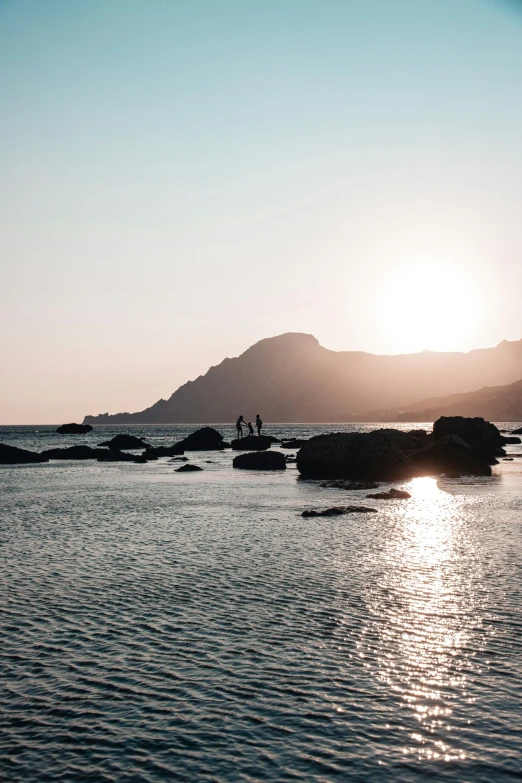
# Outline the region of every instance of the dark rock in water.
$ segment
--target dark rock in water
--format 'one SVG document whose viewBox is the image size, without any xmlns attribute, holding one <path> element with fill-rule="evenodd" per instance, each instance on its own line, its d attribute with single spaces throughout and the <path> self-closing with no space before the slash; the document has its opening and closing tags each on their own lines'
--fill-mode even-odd
<svg viewBox="0 0 522 783">
<path fill-rule="evenodd" d="M 269 437 L 261 436 L 249 436 L 247 437 L 233 440 L 231 444 L 233 450 L 252 451 L 259 451 L 269 449 L 272 441 Z"/>
<path fill-rule="evenodd" d="M 333 488 L 354 491 L 373 489 L 377 488 L 381 485 L 377 482 L 371 481 L 357 481 L 337 480 L 332 481 L 327 481 L 320 484 L 321 488 Z"/>
<path fill-rule="evenodd" d="M 262 452 L 251 452 L 239 455 L 234 458 L 233 463 L 233 468 L 256 470 L 286 470 L 286 460 L 282 453 L 275 451 L 264 451 Z"/>
<path fill-rule="evenodd" d="M 201 471 L 204 469 L 200 467 L 192 464 L 186 464 L 176 469 L 175 473 L 176 472 L 190 472 Z"/>
<path fill-rule="evenodd" d="M 301 439 L 293 438 L 288 440 L 283 439 L 281 442 L 281 448 L 286 449 L 297 449 L 301 448 L 304 444 L 308 442 L 308 439 Z"/>
<path fill-rule="evenodd" d="M 434 423 L 433 430 L 435 442 L 449 435 L 454 435 L 459 437 L 475 450 L 484 453 L 492 453 L 497 449 L 502 447 L 503 438 L 495 425 L 479 417 L 469 418 L 458 416 L 448 417 L 442 416 Z"/>
<path fill-rule="evenodd" d="M 156 461 L 159 459 L 158 456 L 152 453 L 147 449 L 140 455 L 139 456 L 144 458 L 147 461 Z"/>
<path fill-rule="evenodd" d="M 503 445 L 514 444 L 518 444 L 522 443 L 522 442 L 521 438 L 517 437 L 507 436 L 509 437 L 503 436 L 502 441 Z"/>
<path fill-rule="evenodd" d="M 303 478 L 330 479 L 397 480 L 410 478 L 415 474 L 414 465 L 406 453 L 418 447 L 418 440 L 396 430 L 380 430 L 369 433 L 338 433 L 314 437 L 301 447 L 297 455 L 297 466 Z"/>
<path fill-rule="evenodd" d="M 411 498 L 411 494 L 406 491 L 393 488 L 388 491 L 384 491 L 379 493 L 369 494 L 365 497 L 372 499 L 407 499 Z"/>
<path fill-rule="evenodd" d="M 180 457 L 173 457 L 173 458 L 168 461 L 170 462 L 188 462 L 190 458 L 183 456 Z"/>
<path fill-rule="evenodd" d="M 223 437 L 218 431 L 211 427 L 203 427 L 185 438 L 176 444 L 179 449 L 186 451 L 213 450 L 220 450 L 224 449 L 223 441 Z"/>
<path fill-rule="evenodd" d="M 231 448 L 231 443 L 230 443 L 223 441 L 222 442 L 222 447 L 225 448 Z"/>
<path fill-rule="evenodd" d="M 42 455 L 49 459 L 58 460 L 85 460 L 102 458 L 109 454 L 109 450 L 101 448 L 94 448 L 84 445 L 78 445 L 66 448 L 56 448 L 43 451 Z"/>
<path fill-rule="evenodd" d="M 127 434 L 120 434 L 109 440 L 99 444 L 100 447 L 106 447 L 114 449 L 138 449 L 142 448 L 146 449 L 150 448 L 150 444 L 137 437 Z"/>
<path fill-rule="evenodd" d="M 513 461 L 513 458 L 511 457 L 507 457 L 502 460 L 504 461 Z"/>
<path fill-rule="evenodd" d="M 108 450 L 102 450 L 107 452 L 97 458 L 99 462 L 134 462 L 138 460 L 141 462 L 141 458 L 143 455 L 139 457 L 120 451 L 113 449 Z"/>
<path fill-rule="evenodd" d="M 56 432 L 62 434 L 84 434 L 89 432 L 93 430 L 92 426 L 88 424 L 69 423 L 62 425 L 57 428 Z"/>
<path fill-rule="evenodd" d="M 259 437 L 262 437 L 269 440 L 271 444 L 272 443 L 281 443 L 281 439 L 276 438 L 276 437 L 264 434 Z"/>
<path fill-rule="evenodd" d="M 4 444 L 0 444 L 0 464 L 24 464 L 49 462 L 50 459 L 43 454 L 40 454 L 16 447 Z"/>
<path fill-rule="evenodd" d="M 171 446 L 167 446 L 149 447 L 146 451 L 147 455 L 150 455 L 150 457 L 172 457 L 176 455 L 184 455 L 184 450 L 177 445 L 179 444 L 174 444 Z"/>
<path fill-rule="evenodd" d="M 491 470 L 489 466 L 497 463 L 496 459 L 490 455 L 475 450 L 458 435 L 448 435 L 416 453 L 413 457 L 416 468 L 416 475 L 437 475 L 444 472 L 457 472 L 461 474 L 482 475 L 491 475 Z"/>
<path fill-rule="evenodd" d="M 149 461 L 147 459 L 144 455 L 140 455 L 138 456 L 137 456 L 132 460 L 134 463 L 141 464 L 145 464 Z"/>
<path fill-rule="evenodd" d="M 303 517 L 326 517 L 342 515 L 349 513 L 376 513 L 377 509 L 361 506 L 344 506 L 340 507 L 334 507 L 323 510 L 305 510 L 302 514 Z"/>
<path fill-rule="evenodd" d="M 512 430 L 512 435 L 522 435 L 522 427 L 514 430 Z"/>
</svg>

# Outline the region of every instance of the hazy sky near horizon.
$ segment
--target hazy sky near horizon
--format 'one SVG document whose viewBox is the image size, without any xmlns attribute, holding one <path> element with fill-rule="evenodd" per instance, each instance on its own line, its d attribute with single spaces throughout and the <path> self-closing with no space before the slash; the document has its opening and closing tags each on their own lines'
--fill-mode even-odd
<svg viewBox="0 0 522 783">
<path fill-rule="evenodd" d="M 2 270 L 0 423 L 58 423 L 96 413 L 141 410 L 228 356 L 237 355 L 259 339 L 288 331 L 312 332 L 328 349 L 396 353 L 420 350 L 468 350 L 522 337 L 522 4 L 503 0 L 219 0 L 0 0 L 0 255 Z"/>
</svg>

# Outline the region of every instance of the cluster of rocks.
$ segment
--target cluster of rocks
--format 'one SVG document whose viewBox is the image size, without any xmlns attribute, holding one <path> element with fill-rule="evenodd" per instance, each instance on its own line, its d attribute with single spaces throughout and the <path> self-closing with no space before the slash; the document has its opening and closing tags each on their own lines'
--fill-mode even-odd
<svg viewBox="0 0 522 783">
<path fill-rule="evenodd" d="M 491 465 L 498 464 L 497 457 L 506 455 L 503 446 L 507 442 L 496 426 L 480 418 L 442 417 L 435 422 L 432 434 L 420 429 L 404 432 L 394 429 L 382 429 L 367 433 L 338 433 L 318 436 L 310 439 L 297 453 L 297 466 L 303 478 L 372 481 L 401 480 L 450 472 L 454 474 L 491 475 Z"/>
<path fill-rule="evenodd" d="M 314 509 L 302 511 L 301 517 L 326 517 L 343 515 L 349 513 L 377 513 L 377 509 L 361 506 L 339 506 L 322 510 Z"/>
</svg>

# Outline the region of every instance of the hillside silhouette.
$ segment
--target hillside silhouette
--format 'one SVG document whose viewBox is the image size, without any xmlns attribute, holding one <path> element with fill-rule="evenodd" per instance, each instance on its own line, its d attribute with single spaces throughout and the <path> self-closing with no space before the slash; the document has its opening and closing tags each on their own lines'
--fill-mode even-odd
<svg viewBox="0 0 522 783">
<path fill-rule="evenodd" d="M 476 390 L 487 385 L 506 385 L 522 378 L 522 341 L 504 342 L 493 348 L 474 350 L 468 353 L 444 353 L 425 351 L 415 354 L 381 355 L 352 351 L 337 352 L 322 347 L 312 334 L 288 333 L 259 341 L 238 357 L 225 359 L 202 376 L 181 386 L 167 401 L 162 399 L 143 411 L 111 415 L 85 416 L 84 424 L 150 423 L 214 423 L 234 421 L 240 413 L 251 416 L 260 411 L 266 422 L 325 422 L 365 420 L 367 411 L 383 411 L 401 408 L 420 400 Z"/>
</svg>

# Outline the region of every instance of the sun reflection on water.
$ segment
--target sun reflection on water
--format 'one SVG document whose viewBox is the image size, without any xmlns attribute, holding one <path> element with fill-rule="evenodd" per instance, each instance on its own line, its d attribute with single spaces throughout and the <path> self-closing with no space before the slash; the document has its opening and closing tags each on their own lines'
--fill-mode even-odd
<svg viewBox="0 0 522 783">
<path fill-rule="evenodd" d="M 382 570 L 378 584 L 367 597 L 372 626 L 363 637 L 376 639 L 376 649 L 366 650 L 364 641 L 359 650 L 374 662 L 374 675 L 399 702 L 399 727 L 409 738 L 402 746 L 402 753 L 430 761 L 464 759 L 467 753 L 458 745 L 458 734 L 454 734 L 463 715 L 455 719 L 455 711 L 465 703 L 467 678 L 473 670 L 471 635 L 471 621 L 475 608 L 473 582 L 473 551 L 457 497 L 440 489 L 435 478 L 416 478 L 404 487 L 413 495 L 410 500 L 396 502 L 388 508 L 390 524 L 379 564 Z"/>
</svg>

